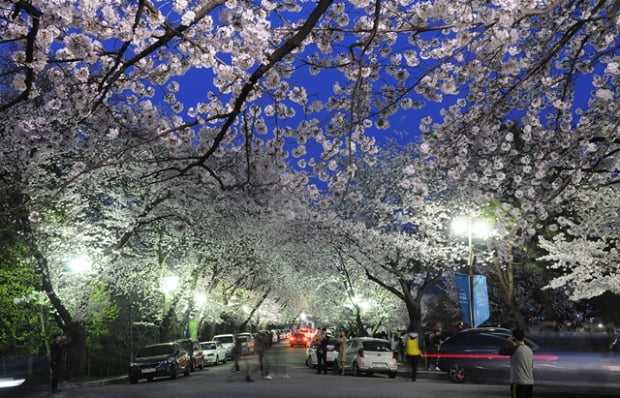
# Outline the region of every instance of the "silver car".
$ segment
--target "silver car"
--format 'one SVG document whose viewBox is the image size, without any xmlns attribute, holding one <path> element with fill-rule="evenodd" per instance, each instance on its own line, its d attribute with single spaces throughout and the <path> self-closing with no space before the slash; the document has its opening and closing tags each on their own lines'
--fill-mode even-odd
<svg viewBox="0 0 620 398">
<path fill-rule="evenodd" d="M 358 376 L 363 373 L 370 375 L 374 373 L 385 373 L 391 378 L 395 378 L 398 370 L 398 363 L 394 357 L 388 340 L 366 337 L 357 337 L 349 340 L 347 344 L 345 359 L 346 363 L 346 370 L 350 369 L 354 376 Z"/>
</svg>

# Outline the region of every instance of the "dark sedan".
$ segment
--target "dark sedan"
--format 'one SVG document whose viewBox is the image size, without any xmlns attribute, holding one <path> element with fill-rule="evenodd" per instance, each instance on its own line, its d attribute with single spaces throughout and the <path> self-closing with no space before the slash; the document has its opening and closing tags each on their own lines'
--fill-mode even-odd
<svg viewBox="0 0 620 398">
<path fill-rule="evenodd" d="M 295 333 L 291 333 L 291 334 L 288 338 L 288 343 L 291 347 L 298 346 L 307 347 L 309 344 L 310 340 L 305 334 L 296 332 Z"/>
<path fill-rule="evenodd" d="M 136 354 L 135 360 L 129 367 L 128 376 L 131 384 L 137 383 L 139 379 L 146 379 L 151 382 L 155 377 L 162 377 L 166 376 L 176 380 L 179 373 L 183 373 L 186 377 L 190 375 L 190 358 L 184 349 L 177 343 L 164 343 L 146 346 Z"/>
<path fill-rule="evenodd" d="M 620 355 L 610 352 L 609 348 L 611 337 L 603 333 L 595 334 L 567 334 L 535 334 L 526 337 L 526 344 L 532 348 L 534 355 L 534 379 L 536 385 L 559 387 L 573 387 L 595 392 L 613 391 L 620 388 Z M 436 358 L 438 367 L 447 373 L 452 382 L 463 382 L 468 381 L 505 384 L 509 383 L 510 365 L 510 356 L 498 355 L 499 347 L 511 334 L 511 330 L 499 328 L 476 328 L 462 331 L 442 342 L 436 354 L 428 354 L 427 357 Z"/>
</svg>

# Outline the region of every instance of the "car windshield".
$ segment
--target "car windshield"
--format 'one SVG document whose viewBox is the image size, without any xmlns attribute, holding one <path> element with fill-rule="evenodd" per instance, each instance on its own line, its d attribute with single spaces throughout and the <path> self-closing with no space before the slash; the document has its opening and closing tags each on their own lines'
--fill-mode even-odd
<svg viewBox="0 0 620 398">
<path fill-rule="evenodd" d="M 209 349 L 216 349 L 216 344 L 214 343 L 205 343 L 201 344 L 202 348 L 206 350 Z"/>
<path fill-rule="evenodd" d="M 138 351 L 137 357 L 144 357 L 164 355 L 171 354 L 173 353 L 173 345 L 158 345 L 146 347 L 139 352 Z"/>
<path fill-rule="evenodd" d="M 220 336 L 215 338 L 214 339 L 214 340 L 219 341 L 223 343 L 233 343 L 233 336 Z"/>
<path fill-rule="evenodd" d="M 389 352 L 391 351 L 389 343 L 385 341 L 365 341 L 362 343 L 364 350 L 373 351 L 382 351 Z"/>
</svg>

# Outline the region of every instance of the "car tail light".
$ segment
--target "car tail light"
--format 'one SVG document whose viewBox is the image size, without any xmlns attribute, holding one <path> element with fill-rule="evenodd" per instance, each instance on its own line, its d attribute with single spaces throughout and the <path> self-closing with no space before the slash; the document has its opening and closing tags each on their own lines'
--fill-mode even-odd
<svg viewBox="0 0 620 398">
<path fill-rule="evenodd" d="M 365 349 L 362 348 L 358 349 L 358 356 L 361 358 L 365 357 L 364 356 L 364 350 Z"/>
</svg>

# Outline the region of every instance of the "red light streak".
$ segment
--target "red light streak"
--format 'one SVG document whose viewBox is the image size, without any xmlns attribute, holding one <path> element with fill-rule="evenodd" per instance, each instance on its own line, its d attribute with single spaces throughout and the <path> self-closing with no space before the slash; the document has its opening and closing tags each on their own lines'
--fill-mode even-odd
<svg viewBox="0 0 620 398">
<path fill-rule="evenodd" d="M 422 354 L 422 357 L 429 358 L 442 358 L 465 359 L 503 359 L 505 360 L 509 358 L 509 356 L 496 354 L 474 353 L 470 354 L 466 353 L 429 353 L 425 354 Z M 559 359 L 559 356 L 555 355 L 545 354 L 535 354 L 533 357 L 534 360 L 545 361 L 554 361 Z"/>
</svg>

